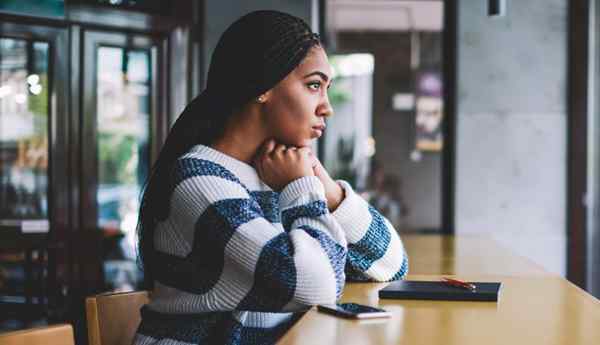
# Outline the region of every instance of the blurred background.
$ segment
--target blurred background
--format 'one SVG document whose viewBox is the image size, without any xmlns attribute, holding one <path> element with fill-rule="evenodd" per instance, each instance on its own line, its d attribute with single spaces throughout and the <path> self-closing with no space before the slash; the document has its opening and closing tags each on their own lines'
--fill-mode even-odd
<svg viewBox="0 0 600 345">
<path fill-rule="evenodd" d="M 0 311 L 0 331 L 63 320 L 83 324 L 83 297 L 103 291 L 128 291 L 144 288 L 143 275 L 136 264 L 135 231 L 140 191 L 168 130 L 187 103 L 204 88 L 210 56 L 223 30 L 241 16 L 256 9 L 276 9 L 304 18 L 321 36 L 336 75 L 329 94 L 335 113 L 315 148 L 328 171 L 336 178 L 347 180 L 394 224 L 400 234 L 418 234 L 483 236 L 493 238 L 508 249 L 565 278 L 598 297 L 600 293 L 600 126 L 600 66 L 600 4 L 598 0 L 449 1 L 421 0 L 292 0 L 272 1 L 206 0 L 0 0 Z"/>
</svg>

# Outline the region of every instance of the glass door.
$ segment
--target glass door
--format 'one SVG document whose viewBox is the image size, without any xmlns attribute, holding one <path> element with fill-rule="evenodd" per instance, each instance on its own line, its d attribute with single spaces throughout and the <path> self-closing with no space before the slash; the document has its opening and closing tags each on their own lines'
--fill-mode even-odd
<svg viewBox="0 0 600 345">
<path fill-rule="evenodd" d="M 67 214 L 61 208 L 66 205 L 66 161 L 64 153 L 67 143 L 68 115 L 66 111 L 66 83 L 59 74 L 64 73 L 67 63 L 63 52 L 66 46 L 66 32 L 60 29 L 4 23 L 0 23 L 0 226 L 4 233 L 44 234 L 49 232 L 51 221 L 61 222 L 61 227 L 67 223 Z"/>
<path fill-rule="evenodd" d="M 58 285 L 65 281 L 66 253 L 66 235 L 69 224 L 68 197 L 69 190 L 67 149 L 69 140 L 67 98 L 68 35 L 65 29 L 34 25 L 25 25 L 2 21 L 0 25 L 0 309 L 9 316 L 29 315 L 33 317 L 43 314 L 45 309 L 62 291 Z"/>
<path fill-rule="evenodd" d="M 48 208 L 49 118 L 49 84 L 48 80 L 49 62 L 49 43 L 41 41 L 4 37 L 0 37 L 0 157 L 2 164 L 0 164 L 0 221 L 4 225 L 35 222 L 43 229 L 48 229 Z"/>
<path fill-rule="evenodd" d="M 164 113 L 158 100 L 166 99 L 159 86 L 163 78 L 158 67 L 162 64 L 160 40 L 148 36 L 88 31 L 84 31 L 84 100 L 82 149 L 83 197 L 82 223 L 86 232 L 91 231 L 96 233 L 100 251 L 104 290 L 132 290 L 140 287 L 143 277 L 137 266 L 136 229 L 141 191 L 148 175 L 155 152 L 155 145 L 160 142 L 164 118 L 158 113 Z"/>
</svg>

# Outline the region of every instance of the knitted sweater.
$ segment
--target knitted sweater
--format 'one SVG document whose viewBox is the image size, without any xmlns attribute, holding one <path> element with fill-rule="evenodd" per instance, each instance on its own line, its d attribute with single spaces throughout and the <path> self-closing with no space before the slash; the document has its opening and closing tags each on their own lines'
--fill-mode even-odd
<svg viewBox="0 0 600 345">
<path fill-rule="evenodd" d="M 171 179 L 170 209 L 168 218 L 156 226 L 155 237 L 156 256 L 155 284 L 150 303 L 142 309 L 142 320 L 134 344 L 184 344 L 188 343 L 211 344 L 259 344 L 272 343 L 311 305 L 335 303 L 341 295 L 346 279 L 365 281 L 388 281 L 402 278 L 408 270 L 408 261 L 401 241 L 392 225 L 354 191 L 347 182 L 338 181 L 345 191 L 345 198 L 332 214 L 328 210 L 323 186 L 318 178 L 313 176 L 300 178 L 290 183 L 278 194 L 262 182 L 253 167 L 207 146 L 197 145 L 177 161 Z"/>
</svg>

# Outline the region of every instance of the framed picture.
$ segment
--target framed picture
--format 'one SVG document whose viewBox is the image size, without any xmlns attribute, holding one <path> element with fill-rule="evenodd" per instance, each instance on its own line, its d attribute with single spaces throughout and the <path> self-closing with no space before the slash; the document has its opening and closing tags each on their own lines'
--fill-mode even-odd
<svg viewBox="0 0 600 345">
<path fill-rule="evenodd" d="M 417 81 L 415 109 L 415 118 L 416 132 L 415 137 L 417 150 L 422 151 L 438 152 L 442 150 L 443 146 L 443 134 L 442 130 L 443 112 L 442 82 L 440 73 L 435 71 L 422 71 L 417 74 Z"/>
</svg>

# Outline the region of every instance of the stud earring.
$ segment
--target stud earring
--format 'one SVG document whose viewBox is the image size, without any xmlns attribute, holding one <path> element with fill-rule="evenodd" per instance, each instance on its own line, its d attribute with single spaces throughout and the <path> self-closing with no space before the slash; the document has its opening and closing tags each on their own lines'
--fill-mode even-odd
<svg viewBox="0 0 600 345">
<path fill-rule="evenodd" d="M 259 96 L 257 99 L 258 103 L 263 103 L 264 101 L 264 100 L 263 96 Z"/>
</svg>

